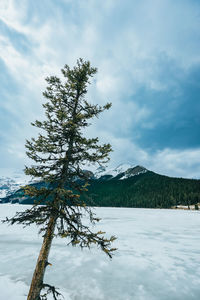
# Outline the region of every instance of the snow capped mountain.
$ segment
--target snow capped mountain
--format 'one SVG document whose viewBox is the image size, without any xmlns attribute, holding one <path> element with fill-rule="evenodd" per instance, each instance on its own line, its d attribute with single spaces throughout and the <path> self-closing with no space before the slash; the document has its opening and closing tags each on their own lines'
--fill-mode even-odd
<svg viewBox="0 0 200 300">
<path fill-rule="evenodd" d="M 4 177 L 0 178 L 0 198 L 2 198 L 8 196 L 12 190 L 14 191 L 15 181 L 12 179 L 7 177 Z"/>
<path fill-rule="evenodd" d="M 94 174 L 95 178 L 99 179 L 100 177 L 109 175 L 113 177 L 115 177 L 121 173 L 123 173 L 128 169 L 132 167 L 130 164 L 121 164 L 119 165 L 115 168 L 110 169 L 106 170 L 106 168 L 102 166 L 98 168 L 96 172 Z"/>
<path fill-rule="evenodd" d="M 6 174 L 2 176 L 0 176 L 0 199 L 8 196 L 12 194 L 22 186 L 31 183 L 30 178 L 23 173 L 22 172 L 18 172 L 11 170 L 7 171 L 6 169 L 6 172 L 0 172 L 2 174 Z"/>
<path fill-rule="evenodd" d="M 140 175 L 138 174 L 146 173 L 148 170 L 145 168 L 141 166 L 135 166 L 137 167 L 132 167 L 127 169 L 124 173 L 124 174 L 120 179 L 120 180 L 129 178 L 133 176 Z"/>
<path fill-rule="evenodd" d="M 112 179 L 118 177 L 118 179 L 122 180 L 143 173 L 148 172 L 146 171 L 148 170 L 141 166 L 134 166 L 130 164 L 120 164 L 115 168 L 106 170 L 105 168 L 101 166 L 97 170 L 94 174 L 94 178 L 97 179 L 105 179 L 106 177 L 110 179 Z"/>
</svg>

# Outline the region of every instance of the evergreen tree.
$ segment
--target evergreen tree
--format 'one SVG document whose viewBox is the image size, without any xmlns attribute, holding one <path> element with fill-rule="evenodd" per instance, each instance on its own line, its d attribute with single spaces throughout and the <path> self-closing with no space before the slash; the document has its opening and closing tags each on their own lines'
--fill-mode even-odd
<svg viewBox="0 0 200 300">
<path fill-rule="evenodd" d="M 90 66 L 90 62 L 79 59 L 76 66 L 72 69 L 67 65 L 61 70 L 64 77 L 64 83 L 60 78 L 53 76 L 46 78 L 48 85 L 43 95 L 48 100 L 43 106 L 45 109 L 46 119 L 43 121 L 36 120 L 32 125 L 42 130 L 38 137 L 26 142 L 27 154 L 35 163 L 30 167 L 25 167 L 25 173 L 46 183 L 46 185 L 39 189 L 33 186 L 28 186 L 24 187 L 25 192 L 28 196 L 36 197 L 35 205 L 23 212 L 18 212 L 13 218 L 4 220 L 12 224 L 18 223 L 26 225 L 36 224 L 40 226 L 40 233 L 43 233 L 43 243 L 38 258 L 27 300 L 36 300 L 47 299 L 47 295 L 52 292 L 54 299 L 58 299 L 60 294 L 56 291 L 54 287 L 43 282 L 46 267 L 48 264 L 48 258 L 53 238 L 59 236 L 63 238 L 67 238 L 70 244 L 74 246 L 79 245 L 81 248 L 86 247 L 90 248 L 91 244 L 97 244 L 110 258 L 115 248 L 111 248 L 111 244 L 115 239 L 115 237 L 106 238 L 103 231 L 92 232 L 89 226 L 84 224 L 82 218 L 87 214 L 91 223 L 97 223 L 99 220 L 89 207 L 87 207 L 82 199 L 81 194 L 87 190 L 87 182 L 89 178 L 89 173 L 84 171 L 84 166 L 88 164 L 99 164 L 106 163 L 109 159 L 108 155 L 111 150 L 110 144 L 99 145 L 98 138 L 86 138 L 83 134 L 86 127 L 90 125 L 89 121 L 94 117 L 98 117 L 101 112 L 110 108 L 111 104 L 107 102 L 106 106 L 92 105 L 85 98 L 87 91 L 90 78 L 98 71 Z M 42 206 L 40 205 L 45 199 L 46 205 Z M 44 294 L 41 296 L 41 292 L 44 288 Z"/>
</svg>

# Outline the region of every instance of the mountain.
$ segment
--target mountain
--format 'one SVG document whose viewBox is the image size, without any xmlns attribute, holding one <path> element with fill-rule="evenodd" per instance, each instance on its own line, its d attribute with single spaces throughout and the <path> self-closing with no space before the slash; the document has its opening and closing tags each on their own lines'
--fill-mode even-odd
<svg viewBox="0 0 200 300">
<path fill-rule="evenodd" d="M 141 166 L 133 166 L 129 164 L 120 164 L 115 168 L 106 170 L 104 167 L 99 167 L 94 174 L 94 179 L 115 179 L 113 178 L 120 179 L 127 179 L 127 178 L 147 172 L 148 170 Z"/>
<path fill-rule="evenodd" d="M 35 183 L 28 178 L 22 173 L 11 172 L 10 175 L 12 177 L 0 177 L 0 203 L 10 202 L 13 203 L 23 203 L 26 201 L 30 202 L 30 199 L 24 195 L 21 189 L 20 190 L 21 186 L 28 184 L 33 184 L 39 186 L 43 185 L 41 182 Z M 137 166 L 135 167 L 129 164 L 121 164 L 114 168 L 106 170 L 106 167 L 100 166 L 94 173 L 90 171 L 86 170 L 84 171 L 88 173 L 91 180 L 105 180 L 118 179 L 122 180 L 139 174 L 147 172 L 147 169 L 141 166 Z"/>
<path fill-rule="evenodd" d="M 23 173 L 19 172 L 12 172 L 8 175 L 10 176 L 1 176 L 0 179 L 0 199 L 3 198 L 7 197 L 11 195 L 16 191 L 19 190 L 22 185 L 29 184 L 31 183 L 30 178 L 24 175 Z"/>
<path fill-rule="evenodd" d="M 200 202 L 200 180 L 177 178 L 170 177 L 157 174 L 142 167 L 138 166 L 119 174 L 113 178 L 109 176 L 101 176 L 98 180 L 92 179 L 88 188 L 89 197 L 85 196 L 85 201 L 90 205 L 99 206 L 132 207 L 155 208 L 168 208 L 179 205 L 192 205 Z"/>
<path fill-rule="evenodd" d="M 178 205 L 188 205 L 200 202 L 200 180 L 178 178 L 174 178 L 157 174 L 141 166 L 134 166 L 126 164 L 121 164 L 115 168 L 107 170 L 101 166 L 94 172 L 88 171 L 90 176 L 88 192 L 82 196 L 88 205 L 97 206 L 134 207 L 146 207 L 153 208 L 157 207 L 162 208 L 169 208 Z M 29 204 L 33 203 L 33 199 L 24 195 L 23 191 L 20 189 L 1 200 L 3 203 L 7 202 Z M 39 188 L 45 185 L 43 182 L 32 183 Z"/>
</svg>

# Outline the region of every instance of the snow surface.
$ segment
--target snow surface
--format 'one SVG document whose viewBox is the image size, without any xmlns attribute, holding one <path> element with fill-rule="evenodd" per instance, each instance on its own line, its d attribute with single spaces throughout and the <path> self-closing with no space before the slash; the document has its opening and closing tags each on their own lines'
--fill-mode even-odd
<svg viewBox="0 0 200 300">
<path fill-rule="evenodd" d="M 135 176 L 136 176 L 140 174 L 143 174 L 147 172 L 146 168 L 145 170 L 140 171 L 134 174 L 135 175 L 131 174 L 131 175 L 127 172 L 124 173 L 126 174 L 119 179 L 122 180 Z"/>
<path fill-rule="evenodd" d="M 113 245 L 119 248 L 112 261 L 99 250 L 95 248 L 90 251 L 66 246 L 65 239 L 55 239 L 50 254 L 49 261 L 54 265 L 46 269 L 45 282 L 56 285 L 64 295 L 66 300 L 166 300 L 200 300 L 200 262 L 199 258 L 200 240 L 200 212 L 196 211 L 147 209 L 107 208 L 97 208 L 95 213 L 103 219 L 96 229 L 101 229 L 106 231 L 109 235 L 114 234 L 119 238 Z M 36 227 L 28 227 L 24 229 L 20 225 L 10 226 L 0 223 L 0 300 L 25 300 L 28 290 L 32 274 L 41 244 L 41 236 L 38 236 Z M 0 219 L 11 216 L 16 212 L 27 208 L 27 206 L 3 204 L 0 207 Z"/>
<path fill-rule="evenodd" d="M 104 168 L 98 168 L 96 172 L 94 174 L 97 179 L 101 177 L 101 176 L 110 175 L 114 177 L 115 177 L 121 173 L 125 172 L 127 169 L 135 167 L 133 165 L 129 164 L 122 164 L 118 165 L 116 168 L 108 169 L 108 170 Z"/>
</svg>

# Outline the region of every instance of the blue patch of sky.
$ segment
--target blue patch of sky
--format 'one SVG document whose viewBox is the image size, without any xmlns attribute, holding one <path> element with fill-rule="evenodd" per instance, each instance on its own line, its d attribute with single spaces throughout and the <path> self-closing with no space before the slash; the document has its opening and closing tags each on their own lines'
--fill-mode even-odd
<svg viewBox="0 0 200 300">
<path fill-rule="evenodd" d="M 0 93 L 0 144 L 1 144 L 5 143 L 6 139 L 6 134 L 9 134 L 8 135 L 13 133 L 15 129 L 15 124 L 19 124 L 21 122 L 19 117 L 16 113 L 15 115 L 15 110 L 12 111 L 7 103 L 10 103 L 10 99 L 17 99 L 14 101 L 18 101 L 17 98 L 18 93 L 20 93 L 20 88 L 13 77 L 9 72 L 6 66 L 2 60 L 0 58 L 0 70 L 1 68 L 0 77 L 1 86 Z"/>
<path fill-rule="evenodd" d="M 58 18 L 63 18 L 62 22 L 64 20 L 68 21 L 69 16 L 71 21 L 69 22 L 74 21 L 70 18 L 74 17 L 78 18 L 79 20 L 78 12 L 75 8 L 75 12 L 74 9 L 77 5 L 74 0 L 72 3 L 68 3 L 61 1 L 47 0 L 45 0 L 41 1 L 35 1 L 29 2 L 27 7 L 26 14 L 24 21 L 26 23 L 31 23 L 38 27 L 51 19 L 51 20 L 58 21 L 62 21 Z"/>
<path fill-rule="evenodd" d="M 0 20 L 0 33 L 8 38 L 9 38 L 10 41 L 15 49 L 20 52 L 24 54 L 30 54 L 31 49 L 30 42 L 25 35 L 17 31 L 12 28 L 7 26 L 4 22 Z"/>
<path fill-rule="evenodd" d="M 177 92 L 172 88 L 165 91 L 154 91 L 146 89 L 141 90 L 133 97 L 135 102 L 142 103 L 146 103 L 147 107 L 151 107 L 151 115 L 149 121 L 148 119 L 141 122 L 137 128 L 132 128 L 132 134 L 136 133 L 138 145 L 142 147 L 153 151 L 157 149 L 163 149 L 169 147 L 179 149 L 200 147 L 200 117 L 199 119 L 200 111 L 200 66 L 194 68 L 191 68 L 189 72 L 182 78 L 176 82 L 176 89 L 178 85 L 179 92 Z M 148 121 L 154 125 L 148 127 Z M 137 135 L 137 130 L 141 134 Z M 144 126 L 146 122 L 147 126 Z"/>
<path fill-rule="evenodd" d="M 5 64 L 1 58 L 0 59 L 0 70 L 1 68 L 0 76 L 0 80 L 1 84 L 0 93 L 1 98 L 0 99 L 0 104 L 2 100 L 3 102 L 2 96 L 5 96 L 5 94 L 13 90 L 16 91 L 17 88 L 18 90 L 18 86 L 15 81 L 11 74 L 9 72 Z"/>
</svg>

